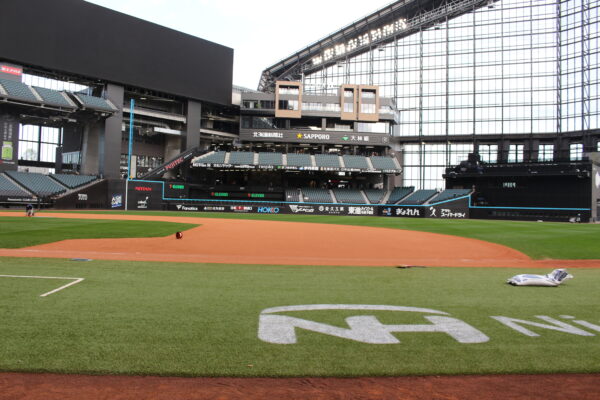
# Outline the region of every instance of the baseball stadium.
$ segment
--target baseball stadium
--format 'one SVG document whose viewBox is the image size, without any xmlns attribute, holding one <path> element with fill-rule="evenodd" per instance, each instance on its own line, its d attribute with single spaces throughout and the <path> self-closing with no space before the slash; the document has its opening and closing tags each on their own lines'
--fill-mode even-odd
<svg viewBox="0 0 600 400">
<path fill-rule="evenodd" d="M 0 337 L 0 399 L 600 399 L 600 226 L 598 222 L 600 191 L 599 0 L 398 0 L 348 24 L 317 40 L 263 70 L 256 89 L 233 85 L 234 49 L 80 0 L 19 0 L 0 3 Z"/>
</svg>

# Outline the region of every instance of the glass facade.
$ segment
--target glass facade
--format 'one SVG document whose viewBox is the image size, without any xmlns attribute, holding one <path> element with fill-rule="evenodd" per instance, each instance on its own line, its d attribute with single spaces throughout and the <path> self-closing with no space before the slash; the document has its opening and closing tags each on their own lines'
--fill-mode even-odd
<svg viewBox="0 0 600 400">
<path fill-rule="evenodd" d="M 571 144 L 570 145 L 570 160 L 573 161 L 577 161 L 582 159 L 583 153 L 583 144 L 579 143 L 573 143 Z"/>
<path fill-rule="evenodd" d="M 19 129 L 19 136 L 18 159 L 26 161 L 45 162 L 55 163 L 56 157 L 56 148 L 62 144 L 62 134 L 61 129 L 57 128 L 34 125 L 24 125 L 20 124 Z"/>
<path fill-rule="evenodd" d="M 538 150 L 538 161 L 542 162 L 547 161 L 553 161 L 554 157 L 554 145 L 552 144 L 540 144 Z"/>
<path fill-rule="evenodd" d="M 394 98 L 400 113 L 400 127 L 395 133 L 404 156 L 405 184 L 421 188 L 441 188 L 445 185 L 441 176 L 445 166 L 452 165 L 457 160 L 452 146 L 478 147 L 485 162 L 524 162 L 538 147 L 523 145 L 527 139 L 536 135 L 552 134 L 559 138 L 565 132 L 589 131 L 600 128 L 598 73 L 600 62 L 598 50 L 598 29 L 600 0 L 500 0 L 458 17 L 443 22 L 364 53 L 304 76 L 306 93 L 334 93 L 337 87 L 345 83 L 380 85 L 380 95 Z M 551 160 L 550 148 L 545 147 L 540 159 Z M 570 143 L 563 146 L 568 157 Z"/>
</svg>

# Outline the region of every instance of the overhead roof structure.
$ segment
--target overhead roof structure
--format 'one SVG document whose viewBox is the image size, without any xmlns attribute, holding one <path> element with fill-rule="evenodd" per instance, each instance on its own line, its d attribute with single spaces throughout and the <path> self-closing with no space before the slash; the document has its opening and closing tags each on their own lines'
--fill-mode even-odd
<svg viewBox="0 0 600 400">
<path fill-rule="evenodd" d="M 485 5 L 492 5 L 496 0 L 399 0 L 363 18 L 356 21 L 267 68 L 262 73 L 258 88 L 259 91 L 273 91 L 276 80 L 300 80 L 303 73 L 310 73 L 327 67 L 347 58 L 366 52 L 371 49 L 426 28 L 468 12 Z"/>
<path fill-rule="evenodd" d="M 233 71 L 233 49 L 82 0 L 16 0 L 1 2 L 0 23 L 0 55 L 3 61 L 69 76 L 73 75 L 124 86 L 130 86 L 190 99 L 224 105 L 231 105 L 231 86 Z"/>
</svg>

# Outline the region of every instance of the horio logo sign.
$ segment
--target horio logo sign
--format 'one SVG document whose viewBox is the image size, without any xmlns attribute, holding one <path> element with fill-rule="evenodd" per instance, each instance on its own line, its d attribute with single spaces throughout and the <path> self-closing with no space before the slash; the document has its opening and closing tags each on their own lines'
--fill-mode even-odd
<svg viewBox="0 0 600 400">
<path fill-rule="evenodd" d="M 402 306 L 382 305 L 315 304 L 275 307 L 266 309 L 261 312 L 259 319 L 258 338 L 264 342 L 276 344 L 296 344 L 298 340 L 296 334 L 297 330 L 301 329 L 353 341 L 370 344 L 401 344 L 400 333 L 437 333 L 447 335 L 458 342 L 464 344 L 486 343 L 491 339 L 486 334 L 470 324 L 452 316 L 446 312 L 432 309 Z M 550 316 L 538 315 L 535 321 L 514 318 L 506 316 L 489 316 L 494 320 L 515 332 L 532 337 L 540 336 L 545 330 L 557 331 L 578 336 L 596 336 L 593 332 L 600 332 L 600 326 L 566 315 L 557 317 L 570 322 L 568 323 Z M 357 315 L 345 318 L 347 327 L 336 326 L 282 314 L 287 314 L 299 311 L 315 311 L 324 310 L 357 311 Z M 398 324 L 384 324 L 372 315 L 365 315 L 369 311 L 385 311 L 397 314 Z M 402 324 L 402 315 L 407 313 L 418 314 L 423 318 L 422 323 L 412 324 Z"/>
</svg>

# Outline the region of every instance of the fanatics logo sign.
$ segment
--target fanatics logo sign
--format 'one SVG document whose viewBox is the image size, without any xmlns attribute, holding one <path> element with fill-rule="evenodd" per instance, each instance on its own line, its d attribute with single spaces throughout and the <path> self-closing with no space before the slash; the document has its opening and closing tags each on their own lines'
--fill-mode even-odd
<svg viewBox="0 0 600 400">
<path fill-rule="evenodd" d="M 0 65 L 0 70 L 1 72 L 19 76 L 23 75 L 22 74 L 22 68 L 8 66 L 6 65 Z"/>
</svg>

